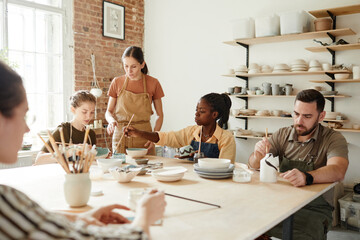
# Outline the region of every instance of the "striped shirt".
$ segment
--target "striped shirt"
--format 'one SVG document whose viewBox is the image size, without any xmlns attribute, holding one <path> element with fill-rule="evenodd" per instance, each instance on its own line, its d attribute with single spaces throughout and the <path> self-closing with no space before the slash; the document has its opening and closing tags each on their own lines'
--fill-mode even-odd
<svg viewBox="0 0 360 240">
<path fill-rule="evenodd" d="M 40 240 L 44 239 L 48 240 L 53 239 L 83 239 L 87 240 L 104 239 L 147 239 L 146 234 L 142 232 L 141 228 L 134 228 L 127 224 L 106 226 L 87 225 L 84 221 L 80 220 L 73 222 L 60 214 L 52 213 L 45 210 L 29 198 L 23 193 L 15 189 L 5 185 L 0 185 L 0 240 L 13 239 L 33 239 Z"/>
</svg>

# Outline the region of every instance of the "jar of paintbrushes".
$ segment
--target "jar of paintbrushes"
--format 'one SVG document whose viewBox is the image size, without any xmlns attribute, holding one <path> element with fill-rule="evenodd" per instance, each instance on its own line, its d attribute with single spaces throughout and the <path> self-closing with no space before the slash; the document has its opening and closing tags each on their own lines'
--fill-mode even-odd
<svg viewBox="0 0 360 240">
<path fill-rule="evenodd" d="M 39 136 L 44 143 L 47 149 L 65 171 L 64 194 L 66 202 L 72 207 L 78 207 L 85 206 L 89 199 L 91 191 L 91 181 L 89 177 L 89 169 L 97 154 L 95 145 L 91 146 L 87 144 L 90 128 L 86 128 L 83 144 L 78 145 L 65 143 L 62 129 L 60 129 L 61 144 L 58 145 L 50 131 L 47 131 L 52 148 Z"/>
</svg>

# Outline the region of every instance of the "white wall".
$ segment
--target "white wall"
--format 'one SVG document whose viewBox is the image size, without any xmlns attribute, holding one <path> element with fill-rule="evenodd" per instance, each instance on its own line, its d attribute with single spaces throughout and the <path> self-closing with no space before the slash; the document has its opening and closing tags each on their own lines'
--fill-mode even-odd
<svg viewBox="0 0 360 240">
<path fill-rule="evenodd" d="M 226 92 L 228 87 L 237 85 L 244 86 L 244 81 L 234 78 L 222 77 L 228 67 L 245 63 L 245 50 L 241 47 L 232 47 L 221 42 L 232 40 L 232 34 L 230 21 L 237 18 L 250 17 L 257 17 L 269 14 L 295 10 L 312 10 L 358 4 L 360 0 L 324 0 L 320 1 L 308 0 L 279 0 L 275 1 L 261 0 L 194 0 L 145 0 L 145 41 L 144 46 L 145 56 L 151 75 L 159 79 L 165 92 L 163 100 L 165 118 L 162 130 L 167 131 L 180 129 L 186 126 L 194 124 L 194 114 L 197 101 L 203 95 L 210 92 Z M 289 63 L 295 59 L 301 58 L 306 60 L 317 59 L 323 62 L 331 62 L 331 57 L 329 53 L 311 53 L 303 48 L 311 46 L 318 46 L 311 40 L 256 45 L 250 47 L 250 63 L 255 62 L 260 64 Z M 336 100 L 335 110 L 343 113 L 348 116 L 351 122 L 360 122 L 359 104 L 360 100 L 360 83 L 337 84 L 336 89 L 341 93 L 351 95 L 351 98 Z M 356 179 L 360 179 L 359 171 L 360 167 L 360 133 L 343 133 L 349 143 L 349 151 L 350 165 L 346 176 L 345 183 L 350 184 Z M 326 76 L 314 75 L 308 76 L 257 77 L 249 80 L 249 86 L 260 86 L 262 82 L 268 81 L 282 83 L 292 83 L 297 91 L 317 84 L 311 83 L 307 80 L 326 79 Z M 249 107 L 259 109 L 280 109 L 292 111 L 293 99 L 268 99 L 261 98 L 249 100 Z M 337 28 L 350 27 L 359 34 L 353 36 L 341 37 L 353 43 L 357 42 L 360 35 L 360 14 L 337 17 Z M 292 121 L 286 120 L 274 121 L 255 119 L 249 121 L 249 128 L 263 132 L 267 126 L 271 133 L 280 127 L 290 125 Z M 256 140 L 237 140 L 237 161 L 246 162 L 253 149 Z M 336 63 L 360 64 L 360 50 L 337 52 Z M 231 128 L 244 127 L 243 120 L 231 118 L 230 123 Z M 239 108 L 244 106 L 242 100 L 233 98 L 233 108 Z M 326 88 L 331 89 L 325 84 L 321 85 Z M 325 109 L 329 110 L 329 101 Z"/>
</svg>

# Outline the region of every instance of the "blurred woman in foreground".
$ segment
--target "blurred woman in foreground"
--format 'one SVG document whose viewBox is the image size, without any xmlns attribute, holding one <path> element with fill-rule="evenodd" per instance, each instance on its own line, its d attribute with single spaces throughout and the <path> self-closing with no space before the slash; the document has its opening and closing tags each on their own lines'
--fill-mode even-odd
<svg viewBox="0 0 360 240">
<path fill-rule="evenodd" d="M 143 197 L 139 202 L 136 212 L 136 217 L 132 223 L 122 216 L 112 211 L 115 209 L 122 209 L 129 210 L 126 206 L 115 204 L 90 211 L 83 214 L 75 215 L 54 213 L 46 211 L 20 191 L 5 185 L 0 185 L 0 239 L 104 239 L 108 238 L 115 239 L 146 239 L 149 235 L 149 226 L 157 220 L 162 218 L 165 208 L 166 203 L 164 199 L 164 193 L 154 190 Z M 24 133 L 30 131 L 25 121 L 26 114 L 28 110 L 28 104 L 21 77 L 6 65 L 0 61 L 0 162 L 8 164 L 17 162 L 17 152 L 21 147 Z M 122 224 L 115 227 L 114 225 L 106 226 L 109 224 Z"/>
</svg>

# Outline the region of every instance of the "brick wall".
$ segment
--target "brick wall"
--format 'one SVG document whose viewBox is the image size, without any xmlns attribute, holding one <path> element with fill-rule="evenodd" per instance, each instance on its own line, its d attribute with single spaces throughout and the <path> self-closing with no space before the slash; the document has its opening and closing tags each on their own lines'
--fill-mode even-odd
<svg viewBox="0 0 360 240">
<path fill-rule="evenodd" d="M 108 100 L 107 93 L 109 87 L 112 79 L 116 76 L 125 74 L 121 64 L 121 57 L 124 50 L 129 46 L 134 45 L 142 47 L 144 35 L 144 0 L 114 0 L 109 2 L 121 5 L 125 7 L 125 40 L 121 40 L 102 36 L 102 25 L 103 0 L 74 0 L 74 17 L 73 28 L 74 32 L 75 82 L 75 91 L 85 89 L 90 91 L 93 76 L 90 58 L 91 53 L 95 54 L 96 62 L 96 74 L 98 83 L 103 91 L 103 95 L 97 100 L 97 119 L 102 119 L 104 124 L 106 121 L 104 116 L 106 109 Z M 104 136 L 97 130 L 97 138 L 98 146 L 105 146 Z"/>
</svg>

